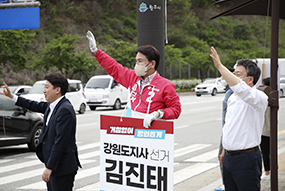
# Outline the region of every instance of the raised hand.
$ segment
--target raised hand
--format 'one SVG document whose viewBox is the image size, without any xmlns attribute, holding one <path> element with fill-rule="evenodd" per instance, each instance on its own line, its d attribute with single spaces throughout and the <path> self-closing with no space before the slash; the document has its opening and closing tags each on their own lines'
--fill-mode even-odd
<svg viewBox="0 0 285 191">
<path fill-rule="evenodd" d="M 222 66 L 222 63 L 221 62 L 218 54 L 214 48 L 215 47 L 211 47 L 211 53 L 213 54 L 210 55 L 213 60 L 214 64 L 217 69 Z"/>
<path fill-rule="evenodd" d="M 9 87 L 8 86 L 5 82 L 2 83 L 5 85 L 2 86 L 3 90 L 3 92 L 6 96 L 11 98 L 11 100 L 14 96 L 11 92 Z"/>
<path fill-rule="evenodd" d="M 90 49 L 92 53 L 96 52 L 97 50 L 97 46 L 95 38 L 91 31 L 88 31 L 86 36 L 89 41 Z"/>
</svg>

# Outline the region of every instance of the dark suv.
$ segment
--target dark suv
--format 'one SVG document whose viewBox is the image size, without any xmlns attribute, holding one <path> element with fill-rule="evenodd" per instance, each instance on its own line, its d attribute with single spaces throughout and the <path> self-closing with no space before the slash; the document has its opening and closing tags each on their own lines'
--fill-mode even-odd
<svg viewBox="0 0 285 191">
<path fill-rule="evenodd" d="M 30 111 L 26 109 L 15 105 L 14 101 L 7 97 L 2 93 L 0 93 L 0 147 L 14 145 L 24 144 L 28 144 L 29 150 L 35 151 L 36 146 L 38 143 L 40 135 L 42 130 L 43 124 L 43 115 L 35 112 Z"/>
</svg>

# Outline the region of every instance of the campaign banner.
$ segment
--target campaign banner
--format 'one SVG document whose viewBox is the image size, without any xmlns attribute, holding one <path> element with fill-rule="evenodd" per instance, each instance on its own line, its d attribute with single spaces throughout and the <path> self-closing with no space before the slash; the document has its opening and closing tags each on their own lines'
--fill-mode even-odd
<svg viewBox="0 0 285 191">
<path fill-rule="evenodd" d="M 100 117 L 100 191 L 116 191 L 121 190 L 128 191 L 145 190 L 152 191 L 156 190 L 163 191 L 173 191 L 173 176 L 174 154 L 174 122 L 170 121 L 154 120 L 150 128 L 143 128 L 143 119 L 102 115 Z"/>
</svg>

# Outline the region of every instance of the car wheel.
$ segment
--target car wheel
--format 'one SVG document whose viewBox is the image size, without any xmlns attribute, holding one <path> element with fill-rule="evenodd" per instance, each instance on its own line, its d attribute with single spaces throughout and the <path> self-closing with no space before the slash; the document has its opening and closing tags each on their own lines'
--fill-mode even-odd
<svg viewBox="0 0 285 191">
<path fill-rule="evenodd" d="M 90 110 L 96 110 L 96 106 L 89 106 Z"/>
<path fill-rule="evenodd" d="M 36 126 L 31 137 L 31 139 L 29 143 L 28 142 L 28 147 L 31 151 L 35 151 L 36 149 L 36 147 L 39 142 L 39 138 L 42 131 L 42 126 Z"/>
<path fill-rule="evenodd" d="M 217 94 L 217 90 L 214 88 L 211 95 L 214 96 Z"/>
<path fill-rule="evenodd" d="M 84 103 L 83 102 L 80 106 L 80 108 L 78 112 L 80 113 L 78 114 L 84 114 L 86 109 L 86 107 Z"/>
<path fill-rule="evenodd" d="M 112 107 L 116 110 L 117 110 L 121 108 L 121 103 L 119 99 L 118 98 L 115 102 L 114 106 Z"/>
<path fill-rule="evenodd" d="M 200 97 L 202 95 L 200 94 L 196 94 L 197 97 Z"/>
</svg>

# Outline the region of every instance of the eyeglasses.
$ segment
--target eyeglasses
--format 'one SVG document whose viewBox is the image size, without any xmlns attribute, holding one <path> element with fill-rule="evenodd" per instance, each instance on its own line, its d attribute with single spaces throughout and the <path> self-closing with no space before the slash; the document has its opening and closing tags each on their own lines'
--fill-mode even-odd
<svg viewBox="0 0 285 191">
<path fill-rule="evenodd" d="M 242 77 L 244 75 L 242 73 L 238 71 L 239 72 L 233 72 L 234 75 L 238 77 Z"/>
<path fill-rule="evenodd" d="M 243 80 L 244 80 L 250 77 L 251 76 L 248 76 L 244 77 L 244 76 L 241 72 L 237 71 L 238 72 L 233 72 L 233 74 Z"/>
</svg>

